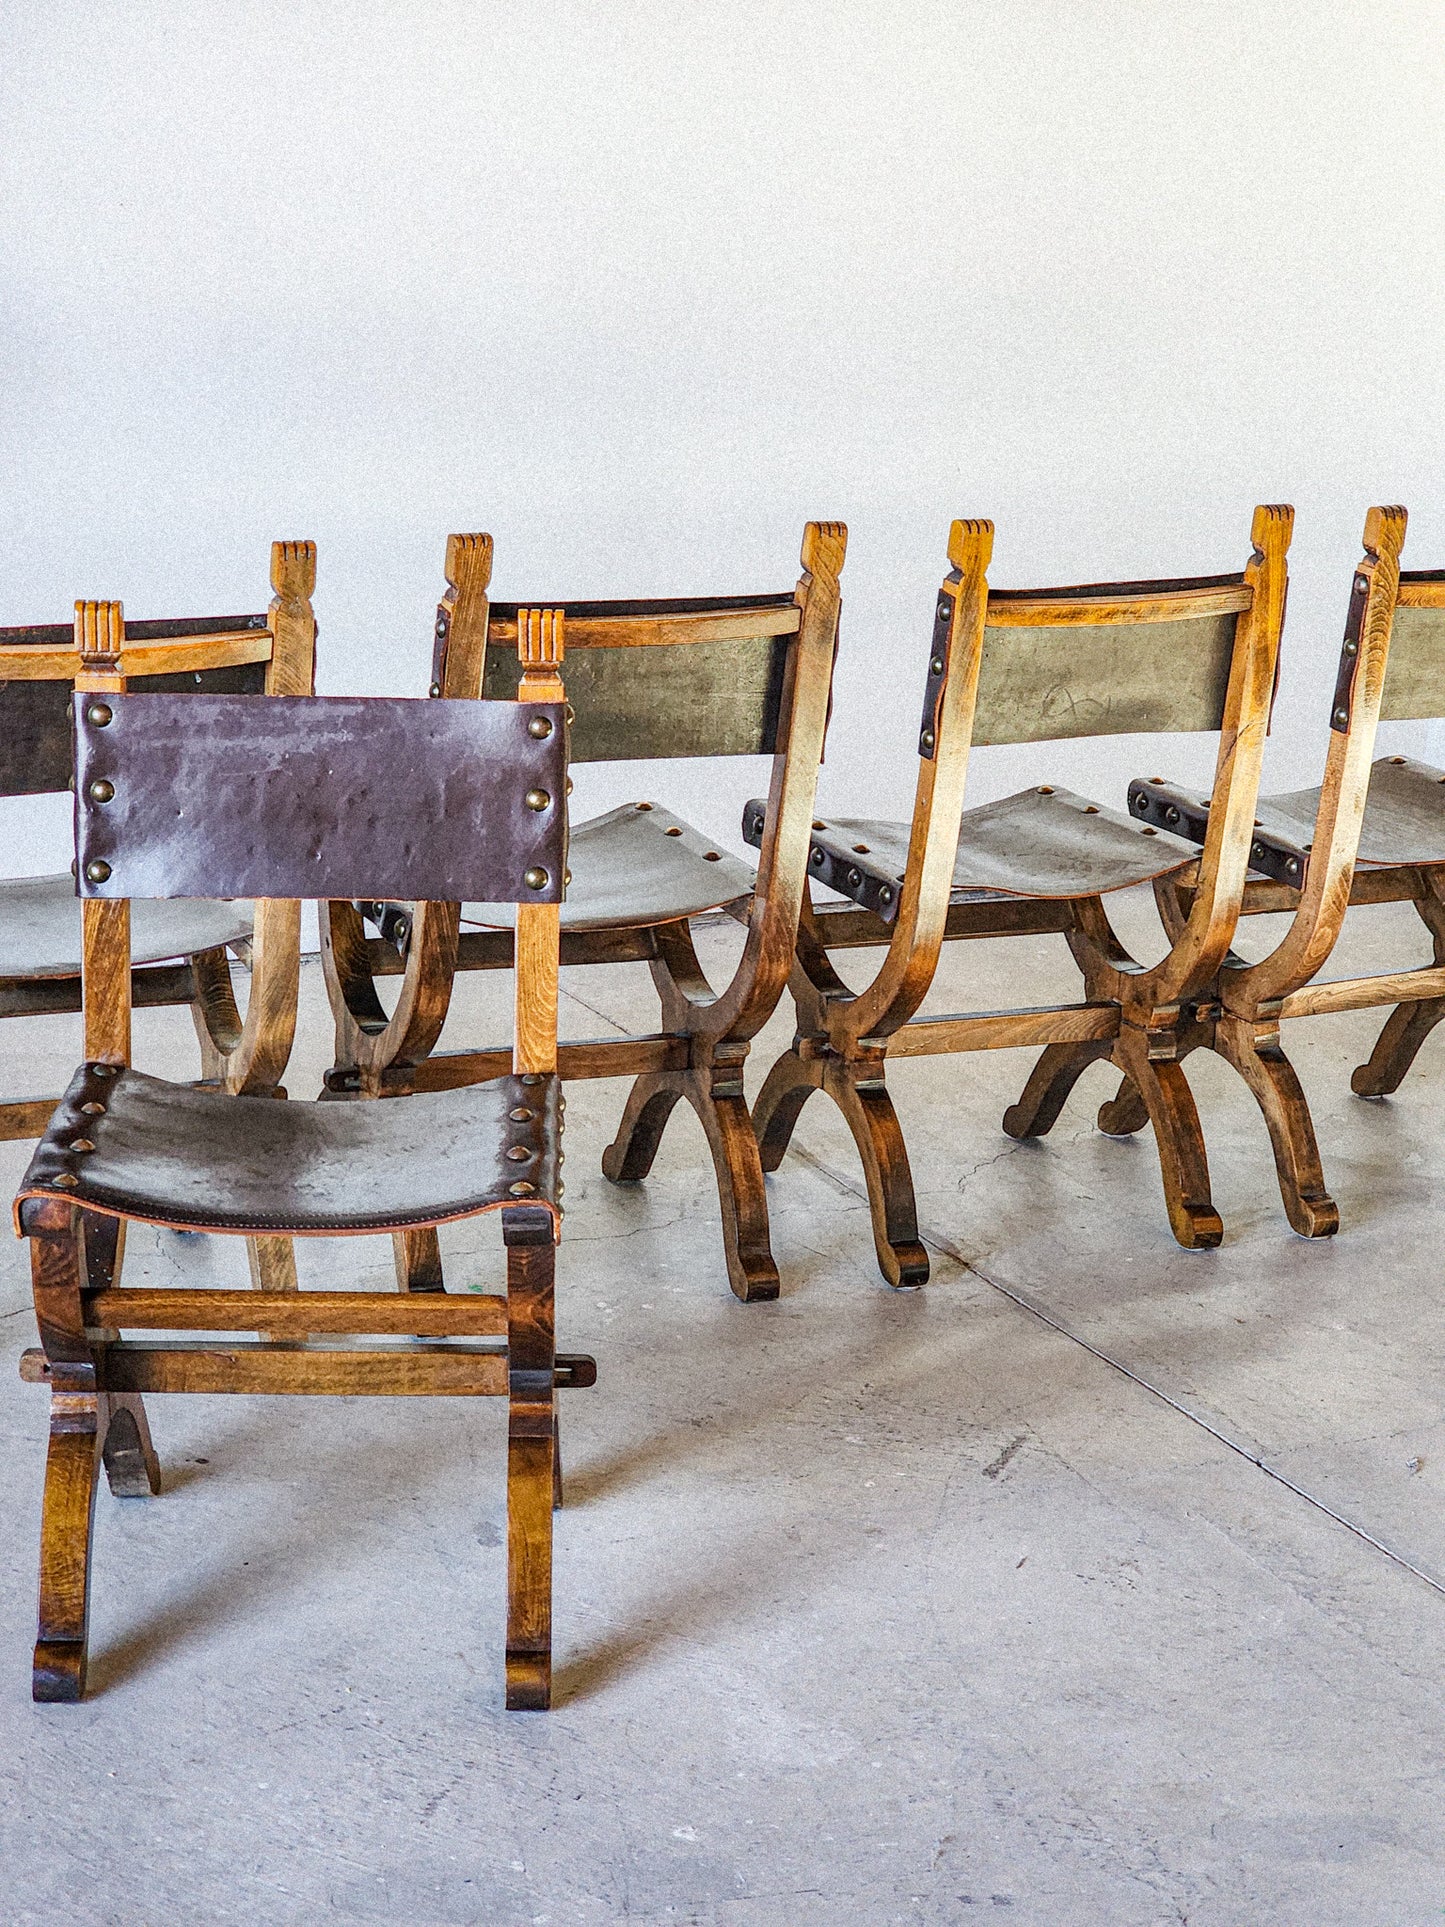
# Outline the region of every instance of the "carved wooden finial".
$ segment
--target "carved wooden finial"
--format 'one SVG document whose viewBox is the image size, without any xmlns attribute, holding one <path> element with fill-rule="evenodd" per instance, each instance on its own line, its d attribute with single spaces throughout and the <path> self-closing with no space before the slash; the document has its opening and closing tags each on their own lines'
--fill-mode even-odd
<svg viewBox="0 0 1445 1927">
<path fill-rule="evenodd" d="M 517 647 L 523 675 L 519 694 L 531 699 L 552 700 L 541 695 L 542 685 L 555 685 L 560 699 L 561 689 L 560 672 L 565 650 L 565 611 L 561 609 L 534 609 L 519 609 L 517 620 Z"/>
<path fill-rule="evenodd" d="M 1280 557 L 1287 551 L 1292 537 L 1295 513 L 1291 505 L 1256 505 L 1252 522 L 1251 539 L 1256 552 L 1262 557 L 1268 554 Z"/>
<path fill-rule="evenodd" d="M 985 519 L 961 519 L 952 522 L 948 542 L 948 557 L 954 567 L 962 573 L 970 567 L 985 570 L 991 560 L 994 538 L 994 523 Z"/>
<path fill-rule="evenodd" d="M 84 671 L 90 674 L 117 675 L 120 670 L 120 661 L 125 642 L 123 608 L 120 602 L 77 600 L 75 604 L 74 634 L 75 644 Z"/>
<path fill-rule="evenodd" d="M 836 578 L 841 572 L 845 560 L 847 541 L 847 527 L 842 521 L 820 522 L 810 521 L 806 526 L 802 542 L 801 559 L 803 568 L 814 576 L 822 575 Z"/>
<path fill-rule="evenodd" d="M 271 557 L 271 584 L 277 596 L 290 603 L 307 602 L 315 590 L 316 574 L 316 544 L 309 541 L 273 542 Z"/>
<path fill-rule="evenodd" d="M 493 538 L 487 533 L 449 534 L 446 547 L 445 575 L 453 601 L 466 592 L 484 594 L 489 587 L 493 568 Z"/>
<path fill-rule="evenodd" d="M 1408 521 L 1407 510 L 1402 506 L 1373 506 L 1367 512 L 1364 529 L 1363 546 L 1367 553 L 1379 559 L 1397 559 L 1403 547 Z"/>
</svg>

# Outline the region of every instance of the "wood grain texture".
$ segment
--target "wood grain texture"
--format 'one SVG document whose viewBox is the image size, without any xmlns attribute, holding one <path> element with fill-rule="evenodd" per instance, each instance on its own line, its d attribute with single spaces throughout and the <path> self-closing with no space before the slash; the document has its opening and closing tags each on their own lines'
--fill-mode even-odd
<svg viewBox="0 0 1445 1927">
<path fill-rule="evenodd" d="M 447 1296 L 345 1291 L 248 1291 L 147 1287 L 132 1290 L 108 1289 L 87 1295 L 84 1304 L 87 1327 L 253 1332 L 262 1326 L 289 1338 L 298 1332 L 433 1336 L 505 1336 L 505 1298 L 470 1293 Z"/>
</svg>

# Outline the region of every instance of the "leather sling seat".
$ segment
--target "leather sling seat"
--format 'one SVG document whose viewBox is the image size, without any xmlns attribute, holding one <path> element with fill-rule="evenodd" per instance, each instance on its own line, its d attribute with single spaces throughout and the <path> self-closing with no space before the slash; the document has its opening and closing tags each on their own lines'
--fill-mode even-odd
<svg viewBox="0 0 1445 1927">
<path fill-rule="evenodd" d="M 59 978 L 79 976 L 81 968 L 81 913 L 72 874 L 0 880 L 0 977 Z M 250 938 L 253 927 L 252 905 L 246 901 L 227 902 L 191 899 L 134 900 L 132 920 L 132 961 L 138 965 L 189 956 Z"/>
<path fill-rule="evenodd" d="M 32 1159 L 17 1199 L 61 1195 L 83 1208 L 179 1228 L 265 1234 L 327 1234 L 434 1225 L 507 1206 L 558 1203 L 562 1094 L 556 1075 L 531 1073 L 389 1103 L 309 1102 L 235 1096 L 173 1084 L 103 1063 L 87 1063 L 76 1073 Z"/>
<path fill-rule="evenodd" d="M 1056 786 L 1039 786 L 963 813 L 950 901 L 957 904 L 992 895 L 1065 899 L 1110 893 L 1180 871 L 1198 860 L 1198 847 L 1182 837 L 1115 812 Z M 813 880 L 858 902 L 887 922 L 893 921 L 907 860 L 910 832 L 908 823 L 869 819 L 819 818 L 814 822 L 808 869 Z M 744 840 L 755 845 L 760 839 L 766 812 L 762 800 L 753 800 L 744 813 Z"/>
<path fill-rule="evenodd" d="M 568 856 L 570 879 L 560 914 L 563 931 L 654 926 L 701 914 L 750 897 L 756 881 L 751 867 L 720 849 L 704 834 L 660 806 L 647 802 L 624 805 L 572 828 Z M 515 906 L 500 904 L 466 904 L 462 911 L 462 923 L 509 928 L 515 921 Z"/>
</svg>

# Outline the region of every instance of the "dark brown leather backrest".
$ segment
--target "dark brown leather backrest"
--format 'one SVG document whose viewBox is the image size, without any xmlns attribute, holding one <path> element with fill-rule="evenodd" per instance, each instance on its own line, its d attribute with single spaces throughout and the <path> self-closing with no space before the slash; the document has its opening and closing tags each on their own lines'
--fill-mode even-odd
<svg viewBox="0 0 1445 1927">
<path fill-rule="evenodd" d="M 1380 713 L 1381 721 L 1431 719 L 1445 715 L 1445 571 L 1401 571 Z"/>
<path fill-rule="evenodd" d="M 1208 578 L 1084 586 L 1064 589 L 989 592 L 973 739 L 976 745 L 1020 743 L 1128 733 L 1217 731 L 1221 726 L 1239 615 L 1253 600 L 1241 574 Z"/>
<path fill-rule="evenodd" d="M 564 705 L 420 699 L 126 695 L 75 695 L 77 759 L 76 838 L 80 895 L 95 897 L 392 898 L 553 903 L 562 899 L 566 843 L 566 734 Z"/>
<path fill-rule="evenodd" d="M 69 624 L 0 629 L 0 796 L 36 795 L 67 790 L 72 774 L 71 688 L 74 671 L 33 677 L 24 673 L 43 658 L 51 659 L 48 668 L 74 665 L 74 627 Z M 265 687 L 266 661 L 256 661 L 198 670 L 133 676 L 128 685 L 133 691 L 259 694 Z M 127 646 L 230 635 L 268 630 L 266 613 L 226 617 L 168 619 L 127 623 Z"/>
<path fill-rule="evenodd" d="M 571 759 L 580 762 L 727 755 L 772 755 L 778 749 L 788 653 L 798 629 L 799 611 L 793 592 L 779 595 L 628 602 L 547 603 L 566 611 L 566 652 L 562 675 L 573 711 Z M 491 603 L 483 691 L 489 698 L 514 698 L 521 673 L 516 652 L 516 604 Z"/>
</svg>

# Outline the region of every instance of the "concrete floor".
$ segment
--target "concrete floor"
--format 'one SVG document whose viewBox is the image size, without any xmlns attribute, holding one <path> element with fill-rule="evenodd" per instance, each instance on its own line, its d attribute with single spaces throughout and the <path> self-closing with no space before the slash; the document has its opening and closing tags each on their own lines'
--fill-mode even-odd
<svg viewBox="0 0 1445 1927">
<path fill-rule="evenodd" d="M 1006 1921 L 1017 1927 L 1404 1927 L 1445 1913 L 1445 1551 L 1443 1034 L 1392 1102 L 1364 1104 L 1347 1091 L 1378 1021 L 1365 1013 L 1290 1029 L 1346 1227 L 1337 1241 L 1307 1245 L 1283 1224 L 1262 1124 L 1224 1066 L 1192 1060 L 1227 1238 L 1215 1254 L 1183 1254 L 1168 1237 L 1151 1144 L 1103 1140 L 1091 1124 L 1107 1075 L 1088 1076 L 1049 1141 L 1016 1147 L 997 1125 L 1029 1064 L 1019 1052 L 901 1065 L 894 1076 L 936 1267 L 929 1289 L 895 1297 L 875 1273 L 852 1144 L 817 1098 L 772 1189 L 782 1301 L 746 1309 L 727 1290 L 701 1130 L 680 1111 L 646 1186 L 615 1190 L 597 1172 L 624 1087 L 572 1086 L 559 1341 L 597 1354 L 600 1384 L 564 1404 L 570 1502 L 558 1525 L 558 1708 L 548 1717 L 502 1713 L 502 1402 L 152 1401 L 166 1494 L 98 1505 L 92 1697 L 78 1709 L 33 1707 L 27 1687 L 46 1399 L 13 1370 L 33 1332 L 21 1246 L 0 1246 L 0 1434 L 6 1461 L 0 1635 L 0 1921 L 54 1923 L 714 1923 L 735 1927 Z M 1072 994 L 1072 965 L 1053 941 L 952 947 L 932 1007 L 973 1008 Z M 571 1035 L 654 1026 L 646 972 L 621 968 L 569 974 Z M 77 1052 L 74 1020 L 2 1027 L 3 1089 L 58 1089 Z M 239 1246 L 154 1233 L 132 1241 L 129 1278 L 243 1280 Z M 1335 973 L 1423 957 L 1409 912 L 1363 912 Z M 389 1249 L 371 1239 L 309 1245 L 306 1281 L 380 1285 Z M 447 1042 L 504 1034 L 505 979 L 463 983 Z M 139 1018 L 137 1062 L 193 1075 L 185 1013 Z M 327 1059 L 324 995 L 312 964 L 291 1090 L 310 1094 Z M 500 1278 L 496 1233 L 475 1225 L 445 1239 L 456 1284 Z M 13 1188 L 27 1149 L 0 1146 L 0 1180 Z M 756 1053 L 759 1075 L 788 1028 L 777 1019 Z"/>
</svg>

